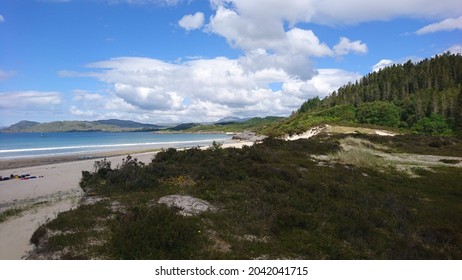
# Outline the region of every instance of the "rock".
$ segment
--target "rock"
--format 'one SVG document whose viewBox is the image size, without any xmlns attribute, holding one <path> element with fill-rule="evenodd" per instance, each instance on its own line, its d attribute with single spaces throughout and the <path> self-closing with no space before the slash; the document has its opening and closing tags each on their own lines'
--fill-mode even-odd
<svg viewBox="0 0 462 280">
<path fill-rule="evenodd" d="M 107 198 L 105 198 L 97 196 L 84 196 L 81 198 L 80 205 L 93 205 L 101 201 L 107 200 Z"/>
<path fill-rule="evenodd" d="M 206 201 L 189 196 L 175 195 L 169 195 L 162 197 L 157 202 L 161 204 L 165 204 L 169 207 L 176 207 L 180 209 L 180 214 L 184 216 L 189 216 L 196 215 L 209 210 L 214 211 L 217 209 Z"/>
<path fill-rule="evenodd" d="M 244 131 L 244 132 L 237 134 L 232 137 L 232 139 L 237 140 L 243 140 L 247 141 L 251 140 L 256 137 L 256 134 L 254 132 L 248 131 Z"/>
</svg>

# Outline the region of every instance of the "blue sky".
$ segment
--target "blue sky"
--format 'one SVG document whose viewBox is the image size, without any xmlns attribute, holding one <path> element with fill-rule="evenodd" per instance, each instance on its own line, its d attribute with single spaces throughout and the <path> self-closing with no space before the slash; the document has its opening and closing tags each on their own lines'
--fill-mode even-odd
<svg viewBox="0 0 462 280">
<path fill-rule="evenodd" d="M 462 53 L 462 7 L 459 0 L 390 0 L 382 3 L 366 0 L 320 1 L 308 0 L 44 0 L 5 0 L 0 3 L 0 126 L 9 125 L 21 120 L 49 121 L 60 120 L 88 120 L 118 118 L 153 123 L 212 121 L 229 116 L 247 117 L 272 115 L 287 116 L 309 98 L 316 96 L 324 97 L 340 86 L 387 65 L 426 58 L 448 51 Z"/>
</svg>

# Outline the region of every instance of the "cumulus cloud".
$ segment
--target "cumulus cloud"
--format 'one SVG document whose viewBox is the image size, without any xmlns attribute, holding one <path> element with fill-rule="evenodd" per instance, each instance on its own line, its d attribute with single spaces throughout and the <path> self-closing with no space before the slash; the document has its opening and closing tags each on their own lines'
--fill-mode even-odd
<svg viewBox="0 0 462 280">
<path fill-rule="evenodd" d="M 204 23 L 204 14 L 200 12 L 198 12 L 192 15 L 185 15 L 178 23 L 181 27 L 189 31 L 189 30 L 193 30 L 198 29 L 202 27 Z"/>
<path fill-rule="evenodd" d="M 437 32 L 445 31 L 462 30 L 462 16 L 461 16 L 457 18 L 448 18 L 439 22 L 427 25 L 417 31 L 416 30 L 416 34 L 421 35 Z"/>
<path fill-rule="evenodd" d="M 343 37 L 341 37 L 339 43 L 333 47 L 333 50 L 336 55 L 342 56 L 348 54 L 352 52 L 354 53 L 363 54 L 367 53 L 368 50 L 367 45 L 360 41 L 351 41 L 347 38 Z"/>
<path fill-rule="evenodd" d="M 0 109 L 17 110 L 50 110 L 53 106 L 62 104 L 62 97 L 60 93 L 56 92 L 49 92 L 27 91 L 21 91 L 19 92 L 4 92 L 0 93 Z"/>
<path fill-rule="evenodd" d="M 321 12 L 318 1 L 294 0 L 290 1 L 272 0 L 257 0 L 253 1 L 235 0 L 210 0 L 215 12 L 206 26 L 205 31 L 224 37 L 232 47 L 243 50 L 245 54 L 245 60 L 252 62 L 254 70 L 265 70 L 270 65 L 276 70 L 281 70 L 292 77 L 304 80 L 311 78 L 316 72 L 312 66 L 311 59 L 319 57 L 343 56 L 351 53 L 360 54 L 366 54 L 368 49 L 366 43 L 359 40 L 353 41 L 345 37 L 339 38 L 339 43 L 331 48 L 324 42 L 311 30 L 297 26 L 298 23 L 306 23 L 315 22 L 316 15 Z M 262 65 L 266 67 L 261 69 L 254 69 Z M 329 2 L 331 6 L 335 6 L 333 2 Z"/>
<path fill-rule="evenodd" d="M 340 87 L 348 83 L 349 82 L 353 82 L 360 79 L 362 75 L 358 73 L 349 72 L 341 69 L 320 69 L 317 75 L 310 80 L 306 82 L 305 87 L 312 87 L 312 92 L 314 89 L 319 97 L 324 97 L 335 91 Z"/>
<path fill-rule="evenodd" d="M 126 102 L 121 98 L 112 93 L 95 93 L 82 90 L 74 90 L 74 95 L 72 99 L 74 105 L 70 106 L 69 111 L 72 115 L 79 118 L 88 119 L 88 118 L 95 119 L 120 118 L 139 119 L 139 110 L 134 106 Z"/>
<path fill-rule="evenodd" d="M 308 98 L 316 96 L 323 97 L 344 83 L 358 78 L 358 74 L 336 69 L 320 70 L 311 74 L 312 78 L 305 80 L 292 76 L 274 64 L 271 59 L 256 66 L 252 61 L 258 61 L 259 57 L 269 58 L 263 51 L 254 53 L 254 57 L 244 56 L 235 60 L 222 57 L 210 59 L 196 59 L 177 64 L 154 59 L 134 57 L 124 57 L 92 63 L 87 66 L 95 71 L 77 74 L 80 77 L 86 75 L 97 79 L 109 85 L 106 93 L 93 93 L 82 91 L 74 91 L 75 106 L 69 109 L 76 117 L 88 117 L 99 118 L 108 117 L 110 113 L 117 112 L 119 117 L 148 120 L 155 122 L 190 121 L 215 121 L 220 118 L 232 115 L 247 116 L 286 115 L 295 110 Z M 281 90 L 272 90 L 270 84 L 276 82 L 281 84 Z"/>
<path fill-rule="evenodd" d="M 219 5 L 211 19 L 204 30 L 224 37 L 231 46 L 244 51 L 246 64 L 251 64 L 254 71 L 264 70 L 270 68 L 282 71 L 291 76 L 303 79 L 309 79 L 315 72 L 312 68 L 310 57 L 318 57 L 333 56 L 335 52 L 325 43 L 320 40 L 312 30 L 292 27 L 285 31 L 285 19 L 295 22 L 298 18 L 296 5 L 285 5 L 280 1 L 268 3 L 271 9 L 267 9 L 266 4 L 255 11 L 254 1 L 245 1 L 231 8 Z M 343 55 L 353 50 L 357 52 L 368 48 L 364 43 L 348 41 L 349 45 L 345 47 L 339 55 Z M 281 7 L 274 7 L 275 3 Z M 301 1 L 299 5 L 304 6 Z"/>
</svg>

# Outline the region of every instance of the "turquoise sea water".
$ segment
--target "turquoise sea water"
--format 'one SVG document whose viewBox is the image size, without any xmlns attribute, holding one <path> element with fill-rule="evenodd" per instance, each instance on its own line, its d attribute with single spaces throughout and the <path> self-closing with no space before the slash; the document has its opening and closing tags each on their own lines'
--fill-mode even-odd
<svg viewBox="0 0 462 280">
<path fill-rule="evenodd" d="M 55 132 L 53 133 L 0 133 L 0 159 L 7 159 L 29 157 L 64 155 L 79 154 L 134 149 L 144 149 L 176 147 L 174 148 L 210 145 L 214 141 L 223 142 L 231 139 L 231 135 L 221 134 L 157 134 L 150 132 L 122 132 L 118 133 L 102 132 Z"/>
</svg>

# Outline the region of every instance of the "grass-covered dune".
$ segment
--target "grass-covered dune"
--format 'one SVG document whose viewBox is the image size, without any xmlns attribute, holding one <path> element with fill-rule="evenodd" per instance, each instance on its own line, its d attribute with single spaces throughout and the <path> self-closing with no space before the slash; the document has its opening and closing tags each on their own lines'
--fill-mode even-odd
<svg viewBox="0 0 462 280">
<path fill-rule="evenodd" d="M 397 136 L 392 145 L 388 138 L 363 135 L 350 136 L 321 134 L 310 139 L 291 141 L 267 139 L 262 143 L 240 149 L 222 149 L 218 144 L 207 150 L 193 149 L 182 151 L 169 149 L 159 153 L 150 164 L 144 165 L 129 157 L 121 166 L 115 168 L 105 161 L 97 162 L 92 172 L 83 172 L 81 186 L 92 203 L 87 203 L 72 211 L 62 213 L 54 220 L 41 226 L 30 239 L 37 247 L 31 258 L 114 259 L 462 259 L 462 174 L 455 161 L 428 166 L 410 165 L 407 171 L 391 160 L 375 153 L 390 154 L 416 152 L 413 143 L 418 143 L 436 155 L 446 155 L 446 150 L 453 150 L 452 156 L 462 156 L 462 144 L 458 139 L 441 137 Z M 178 210 L 158 203 L 159 199 L 167 195 L 186 195 L 204 200 L 213 205 L 213 210 L 190 216 L 180 216 Z M 355 147 L 369 153 L 362 161 L 348 162 L 348 157 L 341 157 L 340 153 Z M 379 164 L 360 164 L 366 160 L 379 157 Z"/>
</svg>

